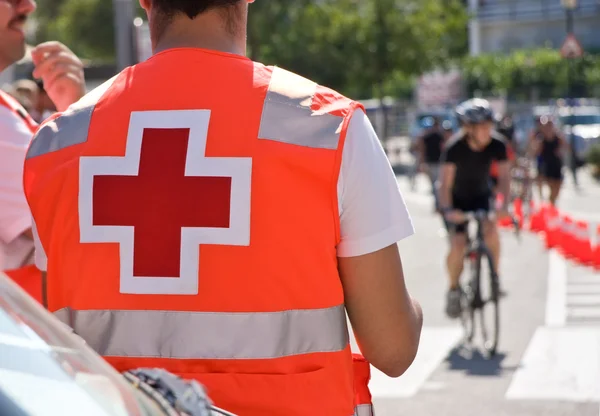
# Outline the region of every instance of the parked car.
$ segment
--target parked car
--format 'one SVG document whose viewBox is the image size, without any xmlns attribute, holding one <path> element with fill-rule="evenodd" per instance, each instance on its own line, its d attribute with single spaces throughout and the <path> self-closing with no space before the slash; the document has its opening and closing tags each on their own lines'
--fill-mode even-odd
<svg viewBox="0 0 600 416">
<path fill-rule="evenodd" d="M 122 375 L 117 372 L 68 327 L 47 311 L 6 276 L 0 272 L 0 415 L 5 416 L 170 416 L 178 415 L 201 416 L 233 415 L 211 406 L 200 385 L 195 382 L 187 382 L 163 370 L 153 369 L 139 369 Z"/>
</svg>

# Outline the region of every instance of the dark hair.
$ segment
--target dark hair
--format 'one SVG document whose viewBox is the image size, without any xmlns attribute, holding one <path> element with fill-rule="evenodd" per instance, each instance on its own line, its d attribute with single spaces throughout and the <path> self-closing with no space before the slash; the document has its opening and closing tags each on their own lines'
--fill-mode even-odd
<svg viewBox="0 0 600 416">
<path fill-rule="evenodd" d="M 241 0 L 152 0 L 153 6 L 159 9 L 167 18 L 171 18 L 178 13 L 182 13 L 186 15 L 191 19 L 193 19 L 199 15 L 211 9 L 228 7 L 238 4 Z"/>
</svg>

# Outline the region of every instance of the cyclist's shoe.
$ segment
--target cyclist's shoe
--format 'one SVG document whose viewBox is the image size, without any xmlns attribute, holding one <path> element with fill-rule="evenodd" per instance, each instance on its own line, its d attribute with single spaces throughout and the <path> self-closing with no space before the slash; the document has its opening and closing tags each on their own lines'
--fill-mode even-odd
<svg viewBox="0 0 600 416">
<path fill-rule="evenodd" d="M 454 289 L 450 289 L 447 295 L 447 299 L 446 312 L 447 316 L 454 319 L 459 317 L 462 311 L 461 302 L 462 292 L 460 288 L 456 288 Z"/>
</svg>

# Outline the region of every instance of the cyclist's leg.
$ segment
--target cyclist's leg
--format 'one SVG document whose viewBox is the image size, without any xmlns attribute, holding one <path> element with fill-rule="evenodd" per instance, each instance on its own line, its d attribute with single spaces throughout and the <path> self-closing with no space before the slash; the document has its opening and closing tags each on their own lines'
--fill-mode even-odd
<svg viewBox="0 0 600 416">
<path fill-rule="evenodd" d="M 545 175 L 548 184 L 549 192 L 549 200 L 552 205 L 556 205 L 557 200 L 562 186 L 563 177 L 562 170 L 563 167 L 561 161 L 554 161 L 554 163 L 549 163 L 546 169 Z"/>
<path fill-rule="evenodd" d="M 499 270 L 499 266 L 501 250 L 500 238 L 496 221 L 491 221 L 487 220 L 484 224 L 484 239 L 485 243 L 492 255 L 492 262 L 497 273 Z M 490 206 L 490 198 L 479 198 L 476 204 L 478 210 L 484 210 L 489 211 L 491 207 Z"/>
<path fill-rule="evenodd" d="M 454 318 L 460 316 L 461 308 L 461 300 L 460 277 L 462 273 L 464 265 L 464 257 L 467 246 L 467 223 L 461 224 L 448 224 L 450 236 L 450 246 L 446 261 L 447 270 L 449 282 L 449 289 L 447 295 L 446 313 L 449 317 Z M 455 199 L 453 202 L 453 208 L 465 211 L 469 210 L 469 206 L 461 203 Z"/>
</svg>

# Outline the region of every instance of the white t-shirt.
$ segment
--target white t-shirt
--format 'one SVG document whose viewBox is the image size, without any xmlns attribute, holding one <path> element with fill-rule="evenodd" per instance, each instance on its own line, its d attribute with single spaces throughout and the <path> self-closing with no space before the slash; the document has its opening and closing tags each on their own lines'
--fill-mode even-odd
<svg viewBox="0 0 600 416">
<path fill-rule="evenodd" d="M 338 247 L 338 257 L 359 256 L 377 251 L 412 235 L 414 231 L 411 219 L 397 183 L 394 173 L 378 138 L 367 116 L 361 111 L 356 111 L 349 124 L 338 184 L 338 200 L 340 215 L 340 225 L 341 241 Z M 42 270 L 46 270 L 47 259 L 37 237 L 34 225 L 34 232 L 36 243 L 36 265 Z"/>
<path fill-rule="evenodd" d="M 32 135 L 26 124 L 9 109 L 0 105 L 0 270 L 6 270 L 19 267 L 32 251 L 32 242 L 21 234 L 32 226 L 31 216 L 27 202 L 25 198 L 23 187 L 23 168 L 25 157 Z"/>
</svg>

